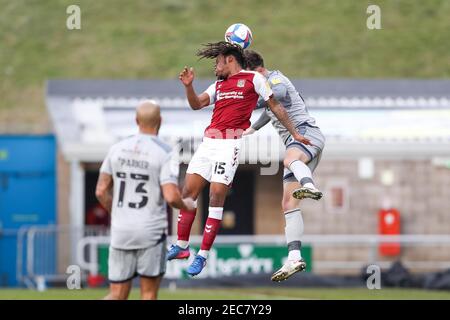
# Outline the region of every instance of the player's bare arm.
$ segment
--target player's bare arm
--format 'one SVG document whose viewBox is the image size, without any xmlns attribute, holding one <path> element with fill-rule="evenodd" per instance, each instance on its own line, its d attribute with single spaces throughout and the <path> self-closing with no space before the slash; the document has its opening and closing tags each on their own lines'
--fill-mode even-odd
<svg viewBox="0 0 450 320">
<path fill-rule="evenodd" d="M 252 134 L 263 127 L 270 122 L 270 118 L 265 110 L 264 110 L 260 117 L 256 121 L 252 126 L 246 129 L 243 134 L 244 136 Z"/>
<path fill-rule="evenodd" d="M 166 201 L 170 206 L 178 209 L 187 210 L 194 210 L 195 208 L 195 203 L 193 199 L 189 198 L 182 199 L 180 191 L 177 185 L 172 183 L 168 183 L 161 186 L 163 196 Z"/>
<path fill-rule="evenodd" d="M 100 173 L 96 188 L 96 196 L 101 205 L 110 213 L 111 213 L 112 205 L 112 201 L 113 199 L 112 194 L 113 180 L 111 175 L 104 173 Z"/>
<path fill-rule="evenodd" d="M 271 96 L 267 102 L 269 107 L 281 123 L 290 133 L 295 140 L 307 145 L 311 145 L 311 144 L 310 140 L 299 134 L 293 125 L 287 113 L 281 104 L 272 96 Z"/>
<path fill-rule="evenodd" d="M 179 76 L 179 80 L 184 84 L 186 90 L 186 94 L 189 104 L 193 110 L 197 110 L 207 106 L 210 104 L 210 99 L 208 93 L 203 93 L 199 95 L 196 94 L 192 84 L 195 76 L 193 68 L 184 67 L 182 71 Z"/>
</svg>

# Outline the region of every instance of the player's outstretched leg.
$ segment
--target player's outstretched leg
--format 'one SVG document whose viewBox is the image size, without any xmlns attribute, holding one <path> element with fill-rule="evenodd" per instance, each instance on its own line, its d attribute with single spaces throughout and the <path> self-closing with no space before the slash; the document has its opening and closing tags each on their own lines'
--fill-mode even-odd
<svg viewBox="0 0 450 320">
<path fill-rule="evenodd" d="M 207 220 L 205 224 L 205 230 L 204 228 L 203 238 L 200 250 L 191 265 L 187 268 L 187 273 L 192 276 L 198 275 L 203 269 L 205 267 L 209 252 L 212 246 L 216 236 L 220 228 L 222 217 L 223 211 L 223 207 L 209 207 L 209 212 Z"/>
<path fill-rule="evenodd" d="M 205 267 L 209 252 L 219 231 L 222 219 L 223 211 L 223 207 L 229 187 L 225 184 L 213 182 L 210 186 L 210 197 L 208 215 L 205 225 L 202 242 L 200 249 L 194 260 L 187 270 L 187 273 L 192 276 L 198 275 L 203 269 Z"/>
<path fill-rule="evenodd" d="M 171 245 L 167 254 L 167 260 L 180 259 L 185 259 L 189 258 L 190 254 L 189 245 L 189 238 L 192 225 L 196 215 L 196 210 L 193 211 L 181 210 L 178 216 L 177 232 L 178 238 L 176 245 Z"/>
<path fill-rule="evenodd" d="M 292 196 L 297 199 L 312 198 L 310 199 L 318 200 L 322 198 L 322 192 L 316 188 L 313 181 L 312 176 L 311 170 L 309 168 L 306 164 L 299 160 L 295 160 L 289 163 L 289 168 L 294 174 L 301 186 L 301 187 L 293 191 Z"/>
<path fill-rule="evenodd" d="M 304 271 L 306 268 L 306 262 L 302 259 L 300 251 L 301 243 L 300 239 L 303 232 L 303 221 L 300 209 L 297 208 L 289 211 L 285 212 L 286 227 L 285 228 L 286 242 L 287 240 L 289 254 L 287 260 L 282 267 L 278 270 L 272 275 L 271 280 L 277 282 L 282 281 L 287 279 L 294 274 L 300 271 Z"/>
<path fill-rule="evenodd" d="M 315 187 L 312 177 L 312 173 L 309 167 L 304 163 L 310 160 L 308 155 L 307 155 L 298 148 L 288 148 L 284 162 L 285 167 L 292 171 L 292 172 L 301 186 L 292 192 L 292 196 L 297 199 L 312 198 L 310 199 L 318 200 L 322 198 L 322 192 Z"/>
<path fill-rule="evenodd" d="M 304 226 L 301 212 L 299 208 L 299 203 L 300 201 L 291 197 L 292 191 L 293 190 L 299 187 L 298 182 L 288 181 L 290 180 L 284 180 L 283 187 L 283 198 L 282 205 L 284 212 L 286 226 L 285 227 L 285 234 L 288 247 L 288 257 L 283 266 L 272 275 L 271 280 L 277 282 L 285 280 L 294 274 L 300 271 L 304 271 L 306 268 L 306 263 L 301 256 L 301 238 L 303 234 Z"/>
<path fill-rule="evenodd" d="M 196 209 L 192 211 L 181 210 L 178 216 L 177 229 L 177 242 L 169 248 L 167 255 L 167 260 L 180 259 L 186 259 L 190 256 L 189 243 L 190 232 L 196 215 Z M 197 174 L 186 174 L 185 183 L 182 194 L 183 198 L 190 197 L 193 199 L 197 199 L 198 195 L 205 186 L 207 182 L 204 178 Z"/>
</svg>

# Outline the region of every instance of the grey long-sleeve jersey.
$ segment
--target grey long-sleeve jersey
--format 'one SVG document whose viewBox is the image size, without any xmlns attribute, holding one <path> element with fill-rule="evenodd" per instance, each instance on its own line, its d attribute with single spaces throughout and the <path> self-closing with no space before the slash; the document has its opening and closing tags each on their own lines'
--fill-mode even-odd
<svg viewBox="0 0 450 320">
<path fill-rule="evenodd" d="M 286 110 L 291 121 L 296 128 L 302 125 L 316 126 L 315 119 L 309 115 L 308 111 L 303 99 L 290 80 L 279 71 L 275 70 L 276 71 L 268 71 L 268 81 L 276 98 Z M 263 113 L 257 121 L 251 126 L 256 130 L 258 130 L 270 121 L 283 140 L 290 135 L 288 131 L 276 117 L 267 105 L 268 104 L 261 99 L 257 103 L 257 108 L 265 107 L 265 109 Z"/>
</svg>

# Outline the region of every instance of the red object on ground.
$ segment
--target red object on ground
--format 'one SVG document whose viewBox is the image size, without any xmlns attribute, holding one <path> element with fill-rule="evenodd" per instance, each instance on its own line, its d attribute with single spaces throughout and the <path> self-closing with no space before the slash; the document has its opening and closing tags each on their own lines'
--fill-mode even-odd
<svg viewBox="0 0 450 320">
<path fill-rule="evenodd" d="M 389 209 L 383 209 L 379 211 L 379 235 L 400 235 L 400 214 L 398 210 L 394 208 Z M 394 242 L 387 243 L 379 243 L 379 251 L 380 255 L 385 256 L 396 256 L 400 254 L 400 250 L 401 248 L 400 243 Z"/>
<path fill-rule="evenodd" d="M 104 276 L 100 275 L 88 275 L 87 279 L 87 283 L 89 287 L 93 287 L 93 288 L 101 286 L 105 283 L 106 280 Z"/>
</svg>

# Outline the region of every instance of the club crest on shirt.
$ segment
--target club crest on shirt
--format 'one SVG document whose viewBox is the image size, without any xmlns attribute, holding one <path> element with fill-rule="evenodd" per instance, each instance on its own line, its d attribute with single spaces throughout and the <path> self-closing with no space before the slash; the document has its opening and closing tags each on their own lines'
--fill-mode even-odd
<svg viewBox="0 0 450 320">
<path fill-rule="evenodd" d="M 245 84 L 245 79 L 239 79 L 237 83 L 237 87 L 243 88 Z"/>
</svg>

